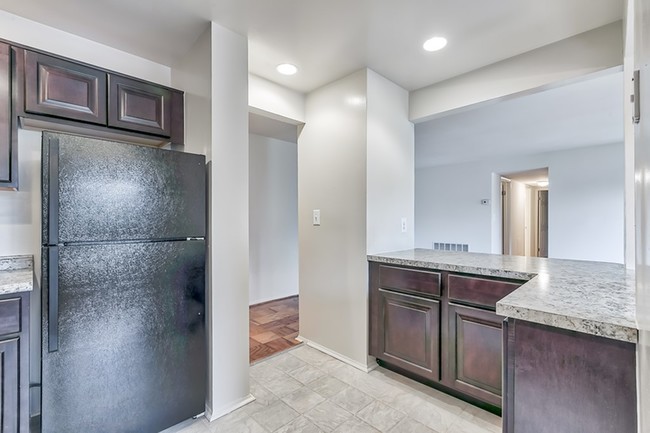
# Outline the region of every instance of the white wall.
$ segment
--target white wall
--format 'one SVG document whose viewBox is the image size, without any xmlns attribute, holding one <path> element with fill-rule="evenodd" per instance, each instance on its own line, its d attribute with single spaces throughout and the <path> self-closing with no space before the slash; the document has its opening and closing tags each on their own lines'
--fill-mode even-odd
<svg viewBox="0 0 650 433">
<path fill-rule="evenodd" d="M 408 119 L 408 92 L 375 72 L 368 69 L 367 84 L 367 249 L 368 254 L 413 248 L 414 242 L 414 126 Z M 407 218 L 407 231 L 402 233 L 401 218 Z"/>
<path fill-rule="evenodd" d="M 362 70 L 323 87 L 306 96 L 306 124 L 298 139 L 299 281 L 300 293 L 300 336 L 346 357 L 360 365 L 367 365 L 367 276 L 366 245 L 366 96 L 367 74 Z M 312 213 L 314 209 L 321 209 L 321 226 L 312 226 Z"/>
<path fill-rule="evenodd" d="M 20 191 L 6 191 L 0 190 L 0 256 L 27 254 L 33 255 L 36 261 L 40 261 L 41 231 L 41 132 L 29 131 L 19 129 L 18 138 L 20 147 L 19 162 Z M 36 273 L 40 280 L 40 268 L 35 265 Z"/>
<path fill-rule="evenodd" d="M 248 66 L 247 39 L 213 22 L 211 29 L 211 107 L 212 123 L 211 144 L 208 150 L 209 168 L 209 232 L 208 236 L 209 308 L 208 338 L 211 346 L 209 364 L 209 385 L 206 415 L 211 421 L 252 400 L 249 393 L 248 302 L 249 273 L 248 204 L 249 185 L 248 126 Z"/>
<path fill-rule="evenodd" d="M 492 197 L 493 173 L 507 173 L 545 167 L 549 167 L 549 257 L 624 263 L 624 164 L 623 143 L 563 151 L 485 160 L 471 163 L 416 169 L 416 190 L 415 198 L 416 218 L 415 247 L 431 248 L 431 242 L 443 239 L 447 242 L 468 243 L 472 252 L 491 252 L 493 238 L 491 234 L 493 219 L 492 207 L 499 204 L 493 199 L 492 206 L 480 205 L 480 199 Z"/>
<path fill-rule="evenodd" d="M 250 275 L 249 304 L 255 304 L 298 294 L 298 237 L 297 144 L 254 134 L 249 134 L 250 204 L 249 208 L 250 246 Z"/>
<path fill-rule="evenodd" d="M 212 134 L 211 95 L 212 68 L 211 57 L 211 29 L 209 28 L 199 38 L 193 47 L 174 66 L 171 71 L 171 86 L 185 91 L 185 126 L 184 130 L 185 134 L 184 151 L 199 154 L 208 155 L 211 146 Z"/>
<path fill-rule="evenodd" d="M 99 43 L 9 13 L 0 9 L 0 38 L 31 47 L 105 68 L 111 70 L 133 76 L 164 85 L 170 85 L 171 71 L 169 67 Z"/>
<path fill-rule="evenodd" d="M 367 251 L 393 250 L 413 247 L 412 227 L 401 233 L 401 216 L 411 221 L 413 209 L 413 172 L 414 138 L 413 126 L 407 119 L 407 92 L 370 70 L 362 70 L 307 94 L 305 125 L 298 139 L 299 280 L 300 296 L 300 337 L 361 369 L 368 368 L 367 271 Z M 321 226 L 312 226 L 312 212 L 315 208 L 321 210 Z"/>
<path fill-rule="evenodd" d="M 305 119 L 305 95 L 301 93 L 272 82 L 253 74 L 249 74 L 249 105 L 254 113 L 266 115 L 272 114 L 276 120 L 292 120 L 298 123 L 304 123 Z"/>
<path fill-rule="evenodd" d="M 410 93 L 410 119 L 417 122 L 432 118 L 448 111 L 538 88 L 545 85 L 623 64 L 623 38 L 622 23 L 619 21 L 537 49 L 493 64 L 415 91 Z"/>
</svg>

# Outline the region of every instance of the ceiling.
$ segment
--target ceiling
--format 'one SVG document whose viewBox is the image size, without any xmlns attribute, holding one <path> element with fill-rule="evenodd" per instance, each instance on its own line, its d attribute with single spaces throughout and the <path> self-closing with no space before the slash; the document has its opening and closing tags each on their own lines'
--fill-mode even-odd
<svg viewBox="0 0 650 433">
<path fill-rule="evenodd" d="M 0 0 L 0 8 L 13 13 L 172 67 L 207 28 L 210 20 L 247 36 L 249 41 L 249 69 L 253 73 L 298 91 L 307 92 L 367 66 L 408 90 L 413 90 L 618 20 L 622 18 L 623 0 L 453 0 L 195 0 Z M 422 42 L 435 34 L 448 37 L 449 45 L 442 51 L 430 53 L 421 50 Z M 283 62 L 295 63 L 300 71 L 293 77 L 280 76 L 273 68 Z"/>
<path fill-rule="evenodd" d="M 623 112 L 624 90 L 623 72 L 619 71 L 604 75 L 600 74 L 585 80 L 533 94 L 479 107 L 469 111 L 450 115 L 415 125 L 415 138 L 416 166 L 420 167 L 450 164 L 516 155 L 540 153 L 610 143 L 622 143 L 624 138 L 624 116 Z"/>
</svg>

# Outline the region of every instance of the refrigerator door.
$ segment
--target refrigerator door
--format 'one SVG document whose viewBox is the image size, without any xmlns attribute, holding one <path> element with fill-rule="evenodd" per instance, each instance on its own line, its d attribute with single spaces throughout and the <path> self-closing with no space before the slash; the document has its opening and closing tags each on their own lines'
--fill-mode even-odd
<svg viewBox="0 0 650 433">
<path fill-rule="evenodd" d="M 63 243 L 158 239 L 184 239 L 190 237 L 205 237 L 206 211 L 205 156 L 61 134 L 43 133 L 43 244 L 50 245 Z"/>
<path fill-rule="evenodd" d="M 171 241 L 166 242 L 95 244 L 44 248 L 43 283 L 42 404 L 42 433 L 83 432 L 137 433 L 158 432 L 204 411 L 207 376 L 205 325 L 205 241 Z"/>
</svg>

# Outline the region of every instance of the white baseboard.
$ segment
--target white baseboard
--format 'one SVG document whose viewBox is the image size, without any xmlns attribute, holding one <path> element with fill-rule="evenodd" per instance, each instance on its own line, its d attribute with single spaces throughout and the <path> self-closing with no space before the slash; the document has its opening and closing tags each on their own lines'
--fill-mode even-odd
<svg viewBox="0 0 650 433">
<path fill-rule="evenodd" d="M 364 372 L 368 373 L 378 367 L 376 363 L 368 365 L 363 364 L 337 352 L 305 338 L 299 335 L 296 340 L 300 341 L 309 346 L 333 357 L 343 362 Z"/>
<path fill-rule="evenodd" d="M 248 396 L 241 400 L 232 404 L 227 405 L 223 407 L 216 411 L 214 411 L 206 404 L 205 416 L 208 421 L 211 422 L 240 408 L 256 400 L 253 395 L 249 394 Z"/>
</svg>

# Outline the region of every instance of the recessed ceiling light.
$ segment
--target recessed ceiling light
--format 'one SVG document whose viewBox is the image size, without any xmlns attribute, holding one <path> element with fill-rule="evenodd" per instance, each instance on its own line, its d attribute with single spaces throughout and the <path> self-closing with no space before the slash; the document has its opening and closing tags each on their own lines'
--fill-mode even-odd
<svg viewBox="0 0 650 433">
<path fill-rule="evenodd" d="M 284 75 L 292 75 L 296 74 L 298 69 L 295 65 L 287 63 L 283 63 L 285 64 L 279 64 L 276 68 L 276 70 L 280 73 Z"/>
<path fill-rule="evenodd" d="M 549 183 L 548 181 L 537 181 L 537 186 L 540 187 L 548 187 Z"/>
<path fill-rule="evenodd" d="M 447 45 L 447 39 L 443 37 L 436 36 L 431 38 L 424 42 L 423 46 L 424 50 L 432 52 L 437 51 L 443 48 Z"/>
</svg>

